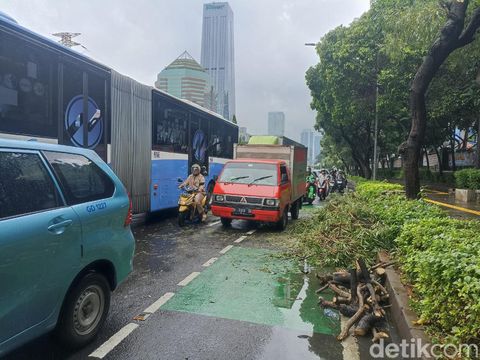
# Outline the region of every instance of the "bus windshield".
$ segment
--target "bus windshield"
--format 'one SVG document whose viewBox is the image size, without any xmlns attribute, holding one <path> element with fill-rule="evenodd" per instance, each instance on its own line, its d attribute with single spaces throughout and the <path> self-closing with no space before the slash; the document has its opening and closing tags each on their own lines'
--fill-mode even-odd
<svg viewBox="0 0 480 360">
<path fill-rule="evenodd" d="M 270 164 L 251 162 L 231 162 L 226 164 L 219 181 L 225 183 L 250 184 L 276 186 L 277 184 L 277 166 L 274 164 Z"/>
</svg>

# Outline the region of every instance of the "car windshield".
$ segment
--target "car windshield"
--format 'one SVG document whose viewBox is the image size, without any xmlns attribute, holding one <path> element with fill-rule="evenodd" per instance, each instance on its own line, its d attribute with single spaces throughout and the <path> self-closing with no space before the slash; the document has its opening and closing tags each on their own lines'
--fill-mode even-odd
<svg viewBox="0 0 480 360">
<path fill-rule="evenodd" d="M 226 164 L 219 181 L 225 183 L 249 184 L 258 185 L 268 185 L 273 186 L 277 185 L 277 168 L 275 164 L 270 164 L 251 162 L 232 162 Z"/>
</svg>

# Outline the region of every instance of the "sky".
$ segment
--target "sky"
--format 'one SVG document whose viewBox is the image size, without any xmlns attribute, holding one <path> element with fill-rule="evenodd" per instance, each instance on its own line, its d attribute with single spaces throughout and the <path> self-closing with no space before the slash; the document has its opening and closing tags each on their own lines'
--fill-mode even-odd
<svg viewBox="0 0 480 360">
<path fill-rule="evenodd" d="M 305 81 L 305 71 L 319 61 L 314 47 L 305 46 L 305 42 L 318 42 L 325 33 L 340 25 L 347 25 L 368 9 L 370 0 L 230 0 L 229 3 L 234 13 L 236 103 L 237 119 L 240 126 L 246 126 L 250 134 L 266 134 L 268 111 L 284 111 L 286 118 L 285 136 L 298 140 L 303 129 L 312 128 L 315 122 L 315 114 L 310 108 L 311 96 Z M 0 9 L 14 18 L 22 25 L 45 36 L 62 31 L 83 33 L 76 40 L 88 49 L 81 52 L 106 65 L 147 85 L 153 85 L 158 73 L 186 50 L 200 63 L 203 3 L 210 2 L 199 0 L 28 0 L 3 0 L 0 4 Z"/>
</svg>

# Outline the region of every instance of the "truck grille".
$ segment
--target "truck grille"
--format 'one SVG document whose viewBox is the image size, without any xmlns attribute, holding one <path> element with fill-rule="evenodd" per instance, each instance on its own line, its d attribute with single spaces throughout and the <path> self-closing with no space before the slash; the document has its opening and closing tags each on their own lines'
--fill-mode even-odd
<svg viewBox="0 0 480 360">
<path fill-rule="evenodd" d="M 226 200 L 227 202 L 243 204 L 262 204 L 263 202 L 263 198 L 249 197 L 236 196 L 230 195 L 226 195 Z"/>
</svg>

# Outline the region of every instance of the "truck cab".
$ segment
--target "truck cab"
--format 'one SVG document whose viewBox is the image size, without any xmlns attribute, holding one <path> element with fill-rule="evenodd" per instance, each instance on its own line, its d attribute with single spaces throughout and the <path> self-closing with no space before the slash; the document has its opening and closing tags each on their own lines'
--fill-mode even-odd
<svg viewBox="0 0 480 360">
<path fill-rule="evenodd" d="M 278 229 L 283 230 L 287 225 L 289 211 L 292 218 L 297 220 L 302 203 L 302 198 L 305 192 L 304 181 L 306 154 L 306 147 L 284 146 L 280 144 L 251 144 L 235 146 L 235 159 L 226 163 L 215 185 L 212 198 L 211 208 L 213 215 L 220 217 L 223 225 L 228 227 L 233 219 L 239 219 L 270 223 L 275 223 Z"/>
</svg>

